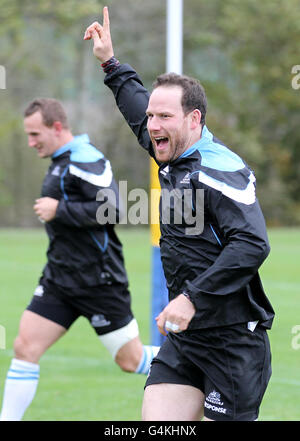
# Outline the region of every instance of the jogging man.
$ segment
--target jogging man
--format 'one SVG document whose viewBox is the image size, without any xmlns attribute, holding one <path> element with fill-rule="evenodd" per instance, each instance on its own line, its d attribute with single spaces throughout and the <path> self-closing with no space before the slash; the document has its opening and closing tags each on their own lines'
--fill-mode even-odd
<svg viewBox="0 0 300 441">
<path fill-rule="evenodd" d="M 102 342 L 111 354 L 115 361 L 124 371 L 148 374 L 150 363 L 159 348 L 151 346 L 143 346 L 139 337 L 138 325 L 131 310 L 131 300 L 122 252 L 122 246 L 116 234 L 114 224 L 101 223 L 101 216 L 96 215 L 101 202 L 107 201 L 100 193 L 108 189 L 116 193 L 114 210 L 117 220 L 120 215 L 116 183 L 114 179 L 110 163 L 99 150 L 92 146 L 87 135 L 73 136 L 69 127 L 65 110 L 58 100 L 42 98 L 32 101 L 25 111 L 24 125 L 28 140 L 29 147 L 35 148 L 40 158 L 51 158 L 51 163 L 42 186 L 41 197 L 35 201 L 34 212 L 44 224 L 49 238 L 48 260 L 31 302 L 23 314 L 20 323 L 20 330 L 14 344 L 15 355 L 7 375 L 4 394 L 1 420 L 20 420 L 35 394 L 39 378 L 39 360 L 46 350 L 62 337 L 80 315 L 88 319 Z"/>
<path fill-rule="evenodd" d="M 181 197 L 182 205 L 192 210 L 195 218 L 200 209 L 204 215 L 202 228 L 191 231 L 190 217 L 182 216 L 180 223 L 173 202 L 166 207 L 161 198 L 161 255 L 169 293 L 169 303 L 157 318 L 157 325 L 162 334 L 168 332 L 167 337 L 153 363 L 146 383 L 142 413 L 144 420 L 197 420 L 203 417 L 207 420 L 257 420 L 260 404 L 271 374 L 270 349 L 266 330 L 271 328 L 274 312 L 263 290 L 258 271 L 269 252 L 269 247 L 264 218 L 255 195 L 255 176 L 244 161 L 213 136 L 205 124 L 206 106 L 205 92 L 197 80 L 174 74 L 164 74 L 157 78 L 150 96 L 134 69 L 127 64 L 121 64 L 115 58 L 110 34 L 108 10 L 104 8 L 103 27 L 97 21 L 87 28 L 83 39 L 94 39 L 93 53 L 100 60 L 106 76 L 104 82 L 113 92 L 118 106 L 142 147 L 146 149 L 159 165 L 159 176 L 162 192 L 177 192 Z M 165 209 L 170 211 L 170 222 L 162 222 Z"/>
</svg>

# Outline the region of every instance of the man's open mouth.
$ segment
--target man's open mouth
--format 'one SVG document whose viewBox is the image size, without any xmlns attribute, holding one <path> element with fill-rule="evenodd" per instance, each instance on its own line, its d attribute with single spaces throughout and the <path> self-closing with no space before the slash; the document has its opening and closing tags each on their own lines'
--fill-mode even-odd
<svg viewBox="0 0 300 441">
<path fill-rule="evenodd" d="M 167 146 L 167 145 L 169 141 L 168 137 L 155 137 L 155 142 L 158 149 L 162 149 Z"/>
</svg>

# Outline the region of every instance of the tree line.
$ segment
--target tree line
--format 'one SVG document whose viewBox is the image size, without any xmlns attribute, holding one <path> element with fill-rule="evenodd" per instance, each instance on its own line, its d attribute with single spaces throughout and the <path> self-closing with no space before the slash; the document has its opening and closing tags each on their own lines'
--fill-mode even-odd
<svg viewBox="0 0 300 441">
<path fill-rule="evenodd" d="M 298 45 L 300 40 L 300 8 L 298 0 L 209 0 L 184 0 L 184 50 L 183 73 L 199 78 L 205 88 L 208 98 L 207 125 L 214 134 L 245 160 L 255 171 L 260 202 L 269 225 L 300 225 L 300 152 L 299 112 L 300 80 L 298 89 L 297 68 L 300 64 Z M 36 158 L 36 153 L 28 148 L 23 129 L 23 111 L 29 101 L 38 96 L 54 97 L 61 100 L 67 109 L 74 134 L 88 133 L 92 142 L 111 160 L 117 180 L 127 180 L 129 189 L 138 187 L 149 190 L 149 159 L 143 150 L 138 148 L 136 140 L 117 110 L 110 92 L 103 84 L 103 72 L 91 52 L 91 43 L 82 41 L 86 25 L 101 17 L 103 2 L 96 0 L 23 0 L 0 0 L 0 65 L 6 68 L 6 89 L 0 89 L 0 226 L 38 226 L 32 208 L 34 201 L 39 195 L 40 185 L 50 161 Z M 166 39 L 166 2 L 159 0 L 111 0 L 106 2 L 110 11 L 113 41 L 117 58 L 132 65 L 140 75 L 149 89 L 157 74 L 165 71 Z"/>
</svg>

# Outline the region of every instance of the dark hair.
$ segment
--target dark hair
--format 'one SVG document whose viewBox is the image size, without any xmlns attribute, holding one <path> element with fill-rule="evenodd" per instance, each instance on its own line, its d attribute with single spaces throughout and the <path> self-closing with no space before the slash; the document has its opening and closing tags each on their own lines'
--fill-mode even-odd
<svg viewBox="0 0 300 441">
<path fill-rule="evenodd" d="M 67 116 L 65 111 L 62 105 L 58 100 L 50 98 L 37 98 L 31 102 L 27 107 L 24 112 L 24 117 L 27 117 L 37 112 L 40 112 L 42 116 L 44 124 L 49 127 L 53 126 L 55 121 L 60 121 L 64 129 L 68 129 L 69 128 Z"/>
<path fill-rule="evenodd" d="M 158 76 L 153 84 L 153 89 L 162 86 L 177 86 L 181 87 L 183 91 L 181 104 L 185 115 L 197 108 L 201 113 L 201 125 L 203 126 L 205 123 L 205 119 L 207 107 L 207 101 L 205 91 L 203 87 L 200 82 L 196 79 L 184 75 L 180 75 L 175 73 L 166 73 Z"/>
</svg>

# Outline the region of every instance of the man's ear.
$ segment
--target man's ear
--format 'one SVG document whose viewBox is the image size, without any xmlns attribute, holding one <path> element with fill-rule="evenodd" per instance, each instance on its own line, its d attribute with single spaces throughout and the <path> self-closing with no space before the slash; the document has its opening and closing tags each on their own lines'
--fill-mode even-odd
<svg viewBox="0 0 300 441">
<path fill-rule="evenodd" d="M 56 121 L 54 122 L 52 127 L 53 127 L 55 131 L 58 135 L 61 134 L 61 133 L 63 129 L 62 123 L 60 121 Z"/>
<path fill-rule="evenodd" d="M 201 124 L 201 117 L 202 115 L 199 109 L 195 109 L 191 112 L 190 116 L 191 120 L 190 119 L 191 123 L 190 128 L 193 129 L 197 129 Z"/>
</svg>

